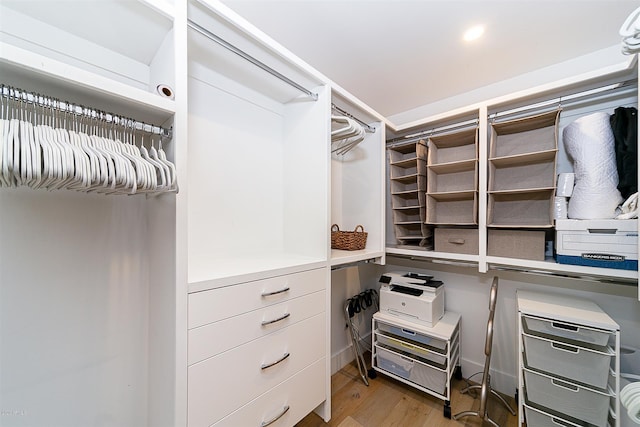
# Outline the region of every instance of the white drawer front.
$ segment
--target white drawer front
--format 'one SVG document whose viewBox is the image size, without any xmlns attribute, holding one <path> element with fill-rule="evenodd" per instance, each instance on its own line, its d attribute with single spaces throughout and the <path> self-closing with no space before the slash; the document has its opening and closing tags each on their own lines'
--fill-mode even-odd
<svg viewBox="0 0 640 427">
<path fill-rule="evenodd" d="M 190 365 L 278 330 L 325 311 L 325 291 L 320 291 L 254 311 L 189 330 L 188 335 L 188 361 Z"/>
<path fill-rule="evenodd" d="M 268 306 L 310 293 L 325 289 L 327 278 L 327 273 L 325 269 L 318 269 L 281 276 L 190 294 L 188 298 L 188 327 L 193 328 Z"/>
<path fill-rule="evenodd" d="M 259 427 L 272 421 L 269 427 L 277 427 L 292 426 L 304 417 L 326 399 L 325 387 L 326 369 L 326 362 L 323 358 L 286 381 L 215 424 L 215 427 L 236 427 L 240 426 L 251 427 Z"/>
<path fill-rule="evenodd" d="M 325 356 L 325 331 L 326 321 L 324 313 L 302 321 L 236 348 L 190 366 L 188 370 L 188 418 L 190 427 L 211 425 L 306 367 Z M 271 364 L 274 366 L 261 368 Z"/>
</svg>

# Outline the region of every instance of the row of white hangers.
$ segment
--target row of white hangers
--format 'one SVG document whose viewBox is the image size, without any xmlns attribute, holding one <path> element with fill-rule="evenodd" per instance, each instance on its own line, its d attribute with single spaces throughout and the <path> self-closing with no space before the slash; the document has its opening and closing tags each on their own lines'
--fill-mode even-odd
<svg viewBox="0 0 640 427">
<path fill-rule="evenodd" d="M 341 155 L 345 154 L 365 139 L 365 128 L 353 119 L 349 117 L 332 115 L 331 117 L 332 129 L 331 134 L 332 152 Z"/>
<path fill-rule="evenodd" d="M 69 104 L 3 86 L 0 97 L 0 187 L 15 187 L 24 186 L 36 189 L 58 190 L 62 189 L 109 194 L 154 194 L 179 191 L 175 166 L 167 158 L 162 146 L 162 135 L 156 135 L 157 149 L 154 144 L 153 135 L 136 128 L 135 122 L 87 109 L 80 114 L 75 109 L 65 110 L 60 107 Z M 145 146 L 145 133 L 150 144 L 149 150 Z"/>
</svg>

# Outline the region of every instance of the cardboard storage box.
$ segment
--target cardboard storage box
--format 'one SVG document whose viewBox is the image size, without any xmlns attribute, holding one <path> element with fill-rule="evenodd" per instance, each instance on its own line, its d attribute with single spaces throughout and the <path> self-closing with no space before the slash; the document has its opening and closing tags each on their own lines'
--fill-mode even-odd
<svg viewBox="0 0 640 427">
<path fill-rule="evenodd" d="M 545 257 L 545 231 L 514 230 L 510 229 L 488 229 L 488 239 L 487 254 L 493 256 L 544 261 Z"/>
<path fill-rule="evenodd" d="M 476 255 L 479 253 L 479 243 L 478 230 L 474 228 L 457 228 L 439 227 L 434 230 L 435 234 L 434 250 L 440 252 L 445 252 Z"/>
<path fill-rule="evenodd" d="M 557 219 L 556 224 L 556 259 L 558 263 L 630 270 L 638 270 L 638 236 L 637 219 L 627 220 L 606 219 L 602 220 Z"/>
</svg>

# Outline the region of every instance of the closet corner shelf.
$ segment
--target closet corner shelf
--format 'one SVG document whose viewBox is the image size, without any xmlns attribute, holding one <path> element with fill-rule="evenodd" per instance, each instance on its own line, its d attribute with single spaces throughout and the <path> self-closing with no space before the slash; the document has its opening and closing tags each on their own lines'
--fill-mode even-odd
<svg viewBox="0 0 640 427">
<path fill-rule="evenodd" d="M 330 264 L 332 267 L 342 265 L 378 258 L 384 256 L 385 252 L 380 250 L 373 250 L 364 248 L 366 249 L 351 251 L 331 249 L 331 259 Z"/>
<path fill-rule="evenodd" d="M 14 46 L 0 41 L 0 71 L 4 74 L 9 71 L 19 72 L 35 79 L 46 78 L 49 82 L 53 79 L 59 84 L 70 89 L 81 87 L 105 98 L 135 104 L 146 110 L 154 110 L 163 118 L 168 118 L 176 112 L 175 101 L 141 89 L 127 85 L 38 54 Z M 27 90 L 30 88 L 21 88 Z"/>
<path fill-rule="evenodd" d="M 477 267 L 479 260 L 479 255 L 474 255 L 454 253 L 437 252 L 432 250 L 422 249 L 418 248 L 414 249 L 408 249 L 404 247 L 392 246 L 387 246 L 386 253 L 390 255 L 399 255 L 404 257 L 408 257 L 412 259 L 426 259 L 437 263 L 440 262 L 444 264 L 453 263 L 456 261 L 460 261 L 465 263 L 465 265 Z"/>
</svg>

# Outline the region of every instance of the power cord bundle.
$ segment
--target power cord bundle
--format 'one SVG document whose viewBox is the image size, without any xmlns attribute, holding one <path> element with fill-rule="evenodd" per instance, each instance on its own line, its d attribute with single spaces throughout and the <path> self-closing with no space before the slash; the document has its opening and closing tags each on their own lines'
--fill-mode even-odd
<svg viewBox="0 0 640 427">
<path fill-rule="evenodd" d="M 346 300 L 344 309 L 345 311 L 345 317 L 350 334 L 355 358 L 359 373 L 365 385 L 369 385 L 367 378 L 367 370 L 363 354 L 366 350 L 370 352 L 371 348 L 364 345 L 356 320 L 361 316 L 365 315 L 367 309 L 373 308 L 377 312 L 379 308 L 378 292 L 374 289 L 368 289 Z M 368 372 L 370 378 L 375 378 L 375 371 L 371 369 Z"/>
</svg>

